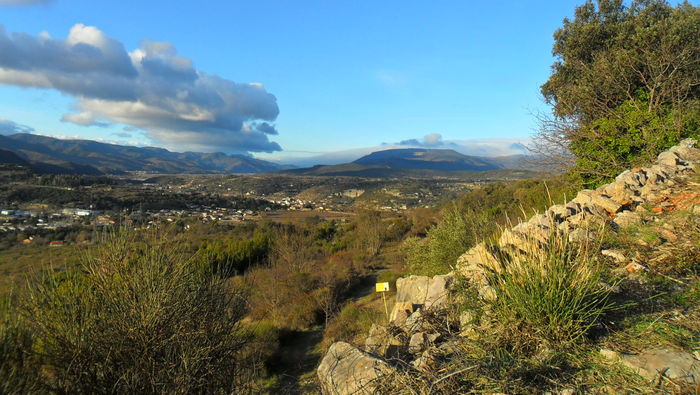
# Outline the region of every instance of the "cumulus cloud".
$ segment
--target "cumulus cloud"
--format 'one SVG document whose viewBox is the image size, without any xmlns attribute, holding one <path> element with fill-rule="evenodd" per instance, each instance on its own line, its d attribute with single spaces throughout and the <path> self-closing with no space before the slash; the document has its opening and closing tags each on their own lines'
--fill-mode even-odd
<svg viewBox="0 0 700 395">
<path fill-rule="evenodd" d="M 0 4 L 22 6 L 27 5 L 44 4 L 48 4 L 52 2 L 52 0 L 0 0 Z"/>
<path fill-rule="evenodd" d="M 172 148 L 235 152 L 270 152 L 282 150 L 280 146 L 267 137 L 278 133 L 273 124 L 279 112 L 275 96 L 266 91 L 263 85 L 258 83 L 238 83 L 197 70 L 190 59 L 178 55 L 174 46 L 169 43 L 144 40 L 138 49 L 128 52 L 120 42 L 108 36 L 96 27 L 75 24 L 65 39 L 53 38 L 46 32 L 37 36 L 21 33 L 8 34 L 0 24 L 0 83 L 42 89 L 55 89 L 78 99 L 74 105 L 76 112 L 65 114 L 61 120 L 84 126 L 104 126 L 115 123 L 142 130 L 148 138 Z"/>
<path fill-rule="evenodd" d="M 19 133 L 29 133 L 34 132 L 34 128 L 25 125 L 19 124 L 13 121 L 6 119 L 0 118 L 0 135 L 9 135 Z"/>
</svg>

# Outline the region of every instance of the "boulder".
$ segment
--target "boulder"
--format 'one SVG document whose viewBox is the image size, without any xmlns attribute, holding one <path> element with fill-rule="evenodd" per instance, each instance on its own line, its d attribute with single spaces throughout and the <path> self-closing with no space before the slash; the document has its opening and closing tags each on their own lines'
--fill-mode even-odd
<svg viewBox="0 0 700 395">
<path fill-rule="evenodd" d="M 389 327 L 381 326 L 382 325 L 372 324 L 369 335 L 365 341 L 365 351 L 384 357 L 391 358 L 395 358 L 405 354 L 406 346 L 401 337 L 392 335 Z"/>
<path fill-rule="evenodd" d="M 319 365 L 317 371 L 322 393 L 338 395 L 355 394 L 373 394 L 381 378 L 393 374 L 396 370 L 384 361 L 358 349 L 350 344 L 343 342 L 336 342 L 330 348 Z"/>
<path fill-rule="evenodd" d="M 424 305 L 426 299 L 429 286 L 430 278 L 426 276 L 421 276 L 411 275 L 411 276 L 399 278 L 396 282 L 396 286 L 397 290 L 396 299 L 397 302 L 409 302 L 415 305 Z"/>
<path fill-rule="evenodd" d="M 584 206 L 590 206 L 592 205 L 600 207 L 606 211 L 610 213 L 616 213 L 620 209 L 622 205 L 614 201 L 607 196 L 604 195 L 599 192 L 591 190 L 581 190 L 573 200 L 573 202 L 578 203 Z M 629 173 L 632 174 L 639 174 L 637 173 Z"/>
<path fill-rule="evenodd" d="M 479 283 L 485 283 L 484 272 L 484 267 L 493 268 L 497 270 L 499 266 L 495 258 L 485 243 L 482 242 L 469 250 L 457 259 L 456 268 L 457 272 L 466 278 Z"/>
<path fill-rule="evenodd" d="M 389 319 L 390 322 L 396 325 L 402 325 L 414 311 L 414 304 L 411 302 L 396 302 L 393 307 Z"/>
<path fill-rule="evenodd" d="M 665 151 L 659 154 L 656 162 L 661 165 L 671 166 L 684 165 L 687 163 L 679 157 L 675 152 L 668 150 L 670 151 Z"/>
<path fill-rule="evenodd" d="M 425 302 L 425 308 L 432 309 L 440 310 L 445 308 L 449 301 L 449 295 L 450 287 L 453 282 L 455 277 L 453 273 L 449 273 L 444 275 L 436 275 L 429 281 L 429 285 Z"/>
<path fill-rule="evenodd" d="M 640 224 L 642 221 L 642 216 L 638 213 L 626 210 L 619 213 L 617 215 L 613 220 L 613 223 L 622 228 L 628 227 L 634 225 Z"/>
<path fill-rule="evenodd" d="M 700 149 L 695 148 L 686 146 L 679 145 L 674 147 L 669 150 L 674 152 L 679 158 L 687 162 L 700 161 Z"/>
<path fill-rule="evenodd" d="M 622 354 L 611 350 L 605 349 L 600 351 L 602 356 L 614 362 L 619 362 L 631 369 L 641 376 L 649 380 L 655 380 L 660 376 L 664 376 L 676 381 L 683 381 L 692 385 L 696 385 L 700 384 L 700 362 L 687 352 L 666 348 L 653 348 L 636 355 Z"/>
<path fill-rule="evenodd" d="M 566 206 L 562 204 L 557 204 L 559 205 L 554 205 L 549 208 L 546 213 L 549 216 L 557 223 L 561 222 L 570 216 L 577 212 L 571 208 Z"/>
<path fill-rule="evenodd" d="M 645 184 L 646 178 L 641 176 L 643 175 L 639 172 L 631 172 L 630 170 L 626 170 L 621 173 L 616 177 L 615 182 L 618 182 L 626 184 L 633 189 L 635 189 Z"/>
<path fill-rule="evenodd" d="M 603 190 L 604 193 L 609 196 L 611 200 L 618 204 L 622 206 L 627 206 L 633 203 L 633 198 L 636 194 L 636 190 L 633 189 L 628 185 L 622 182 L 614 182 L 607 185 Z"/>
</svg>

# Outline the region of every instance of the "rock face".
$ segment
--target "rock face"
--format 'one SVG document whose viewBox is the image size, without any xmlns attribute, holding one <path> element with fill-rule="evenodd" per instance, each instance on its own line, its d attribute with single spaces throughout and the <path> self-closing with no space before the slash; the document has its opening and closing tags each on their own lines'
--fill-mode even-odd
<svg viewBox="0 0 700 395">
<path fill-rule="evenodd" d="M 379 380 L 384 376 L 392 374 L 394 369 L 385 362 L 344 342 L 337 342 L 332 345 L 323 359 L 317 370 L 318 377 L 324 394 L 344 395 L 349 394 L 373 394 Z"/>
</svg>

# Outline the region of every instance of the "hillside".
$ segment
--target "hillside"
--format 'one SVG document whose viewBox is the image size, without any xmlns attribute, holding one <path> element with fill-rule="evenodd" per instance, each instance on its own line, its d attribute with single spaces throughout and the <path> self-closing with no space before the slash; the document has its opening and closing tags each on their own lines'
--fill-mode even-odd
<svg viewBox="0 0 700 395">
<path fill-rule="evenodd" d="M 260 173 L 281 170 L 285 167 L 269 162 L 242 155 L 230 155 L 222 153 L 172 152 L 162 148 L 146 147 L 135 147 L 104 143 L 88 140 L 66 140 L 31 134 L 22 133 L 5 136 L 0 136 L 0 146 L 33 165 L 38 171 L 76 173 L 92 174 L 107 173 L 121 173 L 129 171 L 139 171 L 159 173 Z"/>
<path fill-rule="evenodd" d="M 439 176 L 465 174 L 473 174 L 477 172 L 518 170 L 525 171 L 532 168 L 526 165 L 525 156 L 521 155 L 488 158 L 464 155 L 449 149 L 428 149 L 408 148 L 406 149 L 392 149 L 374 152 L 349 163 L 334 165 L 319 165 L 308 168 L 287 170 L 283 172 L 293 174 L 335 176 L 384 177 L 429 176 Z"/>
<path fill-rule="evenodd" d="M 700 151 L 695 140 L 688 139 L 660 155 L 653 165 L 622 172 L 614 181 L 595 190 L 581 190 L 572 201 L 554 206 L 503 232 L 494 240 L 484 240 L 461 255 L 452 265 L 453 271 L 435 276 L 410 276 L 399 278 L 391 287 L 395 292 L 395 302 L 388 321 L 375 321 L 363 343 L 334 342 L 316 370 L 324 393 L 544 393 L 696 393 L 700 382 L 700 298 L 700 172 Z"/>
</svg>

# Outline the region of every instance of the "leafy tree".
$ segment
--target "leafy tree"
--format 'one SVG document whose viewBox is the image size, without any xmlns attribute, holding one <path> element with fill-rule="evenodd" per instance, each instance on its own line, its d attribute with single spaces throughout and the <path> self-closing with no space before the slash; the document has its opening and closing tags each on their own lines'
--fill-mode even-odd
<svg viewBox="0 0 700 395">
<path fill-rule="evenodd" d="M 628 7 L 620 0 L 590 0 L 576 8 L 574 20 L 566 19 L 554 35 L 553 53 L 556 58 L 550 78 L 541 88 L 544 98 L 553 108 L 553 116 L 543 117 L 535 149 L 551 158 L 569 159 L 575 164 L 574 171 L 586 184 L 598 184 L 625 168 L 648 160 L 683 137 L 697 135 L 700 128 L 700 115 L 698 101 L 700 97 L 700 9 L 685 2 L 674 7 L 662 0 L 635 0 Z"/>
</svg>

